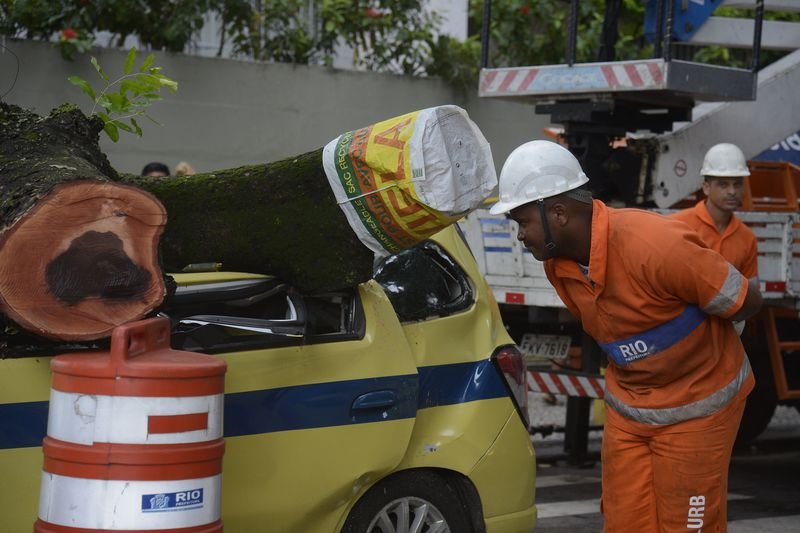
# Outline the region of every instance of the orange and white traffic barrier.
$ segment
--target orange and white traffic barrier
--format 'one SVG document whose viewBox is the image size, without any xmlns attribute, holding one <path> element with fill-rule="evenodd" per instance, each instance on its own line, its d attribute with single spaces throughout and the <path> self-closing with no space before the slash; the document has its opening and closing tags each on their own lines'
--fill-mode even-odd
<svg viewBox="0 0 800 533">
<path fill-rule="evenodd" d="M 603 377 L 548 371 L 539 371 L 529 370 L 527 378 L 529 391 L 564 395 L 574 397 L 604 398 L 605 384 Z"/>
<path fill-rule="evenodd" d="M 36 533 L 60 533 L 112 531 L 145 532 L 217 533 L 222 531 L 221 512 L 221 479 L 224 448 L 223 433 L 223 414 L 225 362 L 215 357 L 170 349 L 170 320 L 158 317 L 121 326 L 113 330 L 110 352 L 76 353 L 57 356 L 51 361 L 52 383 L 47 434 L 43 442 L 44 462 Z"/>
</svg>

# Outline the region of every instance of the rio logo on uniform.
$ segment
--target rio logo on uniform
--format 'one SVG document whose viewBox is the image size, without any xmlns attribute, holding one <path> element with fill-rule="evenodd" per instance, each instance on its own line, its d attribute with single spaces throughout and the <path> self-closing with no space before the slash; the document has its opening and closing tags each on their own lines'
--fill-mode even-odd
<svg viewBox="0 0 800 533">
<path fill-rule="evenodd" d="M 195 509 L 203 507 L 203 488 L 199 488 L 189 490 L 169 493 L 147 494 L 142 495 L 141 506 L 142 512 L 155 512 L 178 511 L 182 510 Z"/>
<path fill-rule="evenodd" d="M 635 340 L 637 341 L 625 344 L 619 344 L 619 349 L 622 356 L 628 361 L 634 360 L 648 355 L 649 349 L 646 343 L 642 340 Z"/>
</svg>

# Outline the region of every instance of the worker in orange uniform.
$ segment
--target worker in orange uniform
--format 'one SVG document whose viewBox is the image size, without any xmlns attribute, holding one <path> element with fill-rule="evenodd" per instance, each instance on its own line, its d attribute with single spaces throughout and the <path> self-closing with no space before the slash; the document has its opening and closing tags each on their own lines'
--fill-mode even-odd
<svg viewBox="0 0 800 533">
<path fill-rule="evenodd" d="M 744 155 L 736 145 L 728 143 L 719 143 L 710 148 L 705 156 L 701 170 L 704 180 L 702 188 L 706 198 L 700 201 L 692 208 L 677 212 L 672 217 L 684 222 L 697 232 L 708 246 L 719 253 L 753 283 L 757 283 L 757 240 L 752 231 L 735 216 L 734 211 L 741 206 L 744 184 L 744 178 L 750 175 Z"/>
<path fill-rule="evenodd" d="M 727 469 L 746 398 L 755 381 L 732 320 L 743 320 L 757 312 L 762 303 L 758 289 L 684 224 L 652 212 L 634 209 L 611 209 L 582 187 L 589 181 L 576 158 L 566 148 L 548 141 L 531 141 L 513 150 L 503 166 L 499 182 L 499 202 L 490 209 L 493 214 L 505 213 L 519 225 L 518 237 L 537 259 L 543 260 L 546 273 L 562 300 L 610 358 L 606 374 L 606 419 L 602 448 L 602 504 L 606 533 L 626 532 L 726 531 Z"/>
</svg>

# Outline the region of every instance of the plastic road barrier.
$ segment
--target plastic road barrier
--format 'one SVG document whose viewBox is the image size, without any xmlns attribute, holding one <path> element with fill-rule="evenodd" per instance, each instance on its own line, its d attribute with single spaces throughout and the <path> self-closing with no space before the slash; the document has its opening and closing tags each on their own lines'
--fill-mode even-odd
<svg viewBox="0 0 800 533">
<path fill-rule="evenodd" d="M 35 533 L 62 533 L 106 531 L 179 531 L 183 533 L 217 533 L 223 530 L 221 519 L 221 477 L 224 448 L 223 433 L 223 398 L 226 363 L 215 357 L 170 349 L 170 320 L 157 318 L 124 325 L 113 329 L 110 352 L 74 353 L 57 356 L 51 361 L 52 383 L 47 434 L 43 442 L 44 461 L 38 518 L 34 527 Z"/>
</svg>

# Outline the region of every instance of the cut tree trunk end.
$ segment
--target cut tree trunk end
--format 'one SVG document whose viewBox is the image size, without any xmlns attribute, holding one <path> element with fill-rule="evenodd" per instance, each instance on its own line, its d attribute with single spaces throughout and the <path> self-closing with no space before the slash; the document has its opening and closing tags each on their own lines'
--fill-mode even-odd
<svg viewBox="0 0 800 533">
<path fill-rule="evenodd" d="M 37 335 L 59 340 L 78 341 L 98 339 L 107 336 L 115 326 L 144 317 L 162 302 L 166 292 L 164 279 L 158 261 L 158 242 L 166 222 L 166 211 L 156 198 L 144 191 L 116 182 L 118 175 L 98 146 L 98 136 L 104 125 L 98 118 L 88 118 L 74 105 L 63 105 L 44 117 L 18 107 L 0 103 L 0 310 L 21 327 Z M 13 344 L 10 327 L 2 339 L 2 346 Z"/>
<path fill-rule="evenodd" d="M 135 188 L 113 183 L 82 180 L 59 184 L 0 238 L 0 302 L 4 313 L 25 329 L 47 337 L 68 340 L 89 340 L 107 336 L 115 326 L 143 317 L 162 302 L 166 291 L 158 260 L 157 243 L 166 221 L 166 211 L 151 195 Z"/>
</svg>

